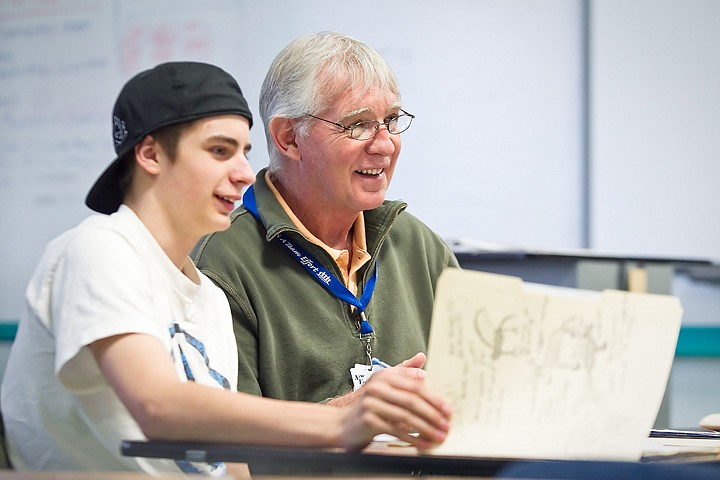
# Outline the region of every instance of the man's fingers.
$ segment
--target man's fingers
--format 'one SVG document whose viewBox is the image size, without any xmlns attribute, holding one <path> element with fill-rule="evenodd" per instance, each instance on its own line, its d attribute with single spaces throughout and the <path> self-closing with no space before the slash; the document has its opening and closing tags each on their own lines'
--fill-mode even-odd
<svg viewBox="0 0 720 480">
<path fill-rule="evenodd" d="M 413 426 L 422 435 L 435 438 L 437 430 L 448 432 L 451 409 L 449 404 L 440 396 L 432 391 L 421 382 L 402 375 L 391 375 L 378 376 L 377 380 L 366 385 L 366 390 L 365 406 L 396 426 L 403 429 L 408 433 L 408 426 Z"/>
<path fill-rule="evenodd" d="M 425 353 L 420 352 L 410 358 L 405 360 L 398 365 L 398 367 L 415 368 L 419 369 L 423 367 L 427 359 Z"/>
</svg>

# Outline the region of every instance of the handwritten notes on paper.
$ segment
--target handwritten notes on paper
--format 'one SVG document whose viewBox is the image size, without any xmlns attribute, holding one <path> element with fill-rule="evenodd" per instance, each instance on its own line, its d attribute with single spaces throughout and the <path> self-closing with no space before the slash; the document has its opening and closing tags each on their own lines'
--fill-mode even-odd
<svg viewBox="0 0 720 480">
<path fill-rule="evenodd" d="M 675 297 L 614 291 L 595 292 L 524 283 L 518 278 L 495 274 L 449 269 L 440 277 L 428 351 L 428 381 L 451 401 L 454 409 L 451 432 L 444 444 L 433 450 L 433 454 L 493 457 L 636 460 L 640 458 L 645 441 L 658 413 L 673 360 L 682 314 L 680 302 Z"/>
</svg>

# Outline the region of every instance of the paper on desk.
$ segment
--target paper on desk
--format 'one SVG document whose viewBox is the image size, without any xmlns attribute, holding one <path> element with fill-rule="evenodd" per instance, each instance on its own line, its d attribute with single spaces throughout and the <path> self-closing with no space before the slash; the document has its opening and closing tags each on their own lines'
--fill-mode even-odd
<svg viewBox="0 0 720 480">
<path fill-rule="evenodd" d="M 565 288 L 524 284 L 520 278 L 449 268 L 439 279 L 428 352 L 427 381 L 452 402 L 454 408 L 450 436 L 433 454 L 493 457 L 638 460 L 641 456 L 643 447 L 659 410 L 673 360 L 682 314 L 681 304 L 676 297 L 615 291 L 593 292 Z"/>
</svg>

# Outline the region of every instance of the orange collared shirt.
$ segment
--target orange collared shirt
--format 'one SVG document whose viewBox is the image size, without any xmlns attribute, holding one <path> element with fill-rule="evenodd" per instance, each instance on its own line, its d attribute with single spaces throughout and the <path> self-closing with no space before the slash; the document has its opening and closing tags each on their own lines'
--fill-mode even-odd
<svg viewBox="0 0 720 480">
<path fill-rule="evenodd" d="M 363 212 L 360 212 L 353 225 L 353 246 L 352 259 L 348 250 L 338 250 L 327 245 L 310 232 L 294 214 L 280 193 L 274 185 L 272 181 L 270 172 L 265 172 L 265 179 L 269 187 L 284 210 L 293 223 L 307 240 L 323 248 L 334 260 L 339 267 L 342 273 L 344 283 L 350 292 L 357 296 L 358 291 L 357 278 L 357 273 L 359 269 L 369 261 L 371 257 L 367 250 L 364 220 Z"/>
</svg>

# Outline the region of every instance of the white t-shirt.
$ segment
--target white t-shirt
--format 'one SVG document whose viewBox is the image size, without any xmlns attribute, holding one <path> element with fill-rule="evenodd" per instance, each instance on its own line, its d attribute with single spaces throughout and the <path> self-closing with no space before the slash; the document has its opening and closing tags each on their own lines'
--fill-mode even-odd
<svg viewBox="0 0 720 480">
<path fill-rule="evenodd" d="M 175 266 L 132 210 L 124 205 L 111 216 L 92 216 L 51 242 L 47 247 L 26 291 L 26 304 L 11 351 L 2 385 L 1 404 L 11 461 L 16 469 L 89 470 L 140 470 L 150 473 L 177 472 L 179 467 L 171 460 L 124 457 L 120 453 L 121 440 L 140 440 L 145 438 L 137 424 L 106 381 L 87 345 L 96 340 L 123 333 L 144 333 L 159 339 L 175 362 L 179 379 L 236 391 L 237 355 L 229 307 L 224 293 L 187 260 L 186 268 L 192 268 L 200 279 L 200 285 L 193 282 Z"/>
</svg>

